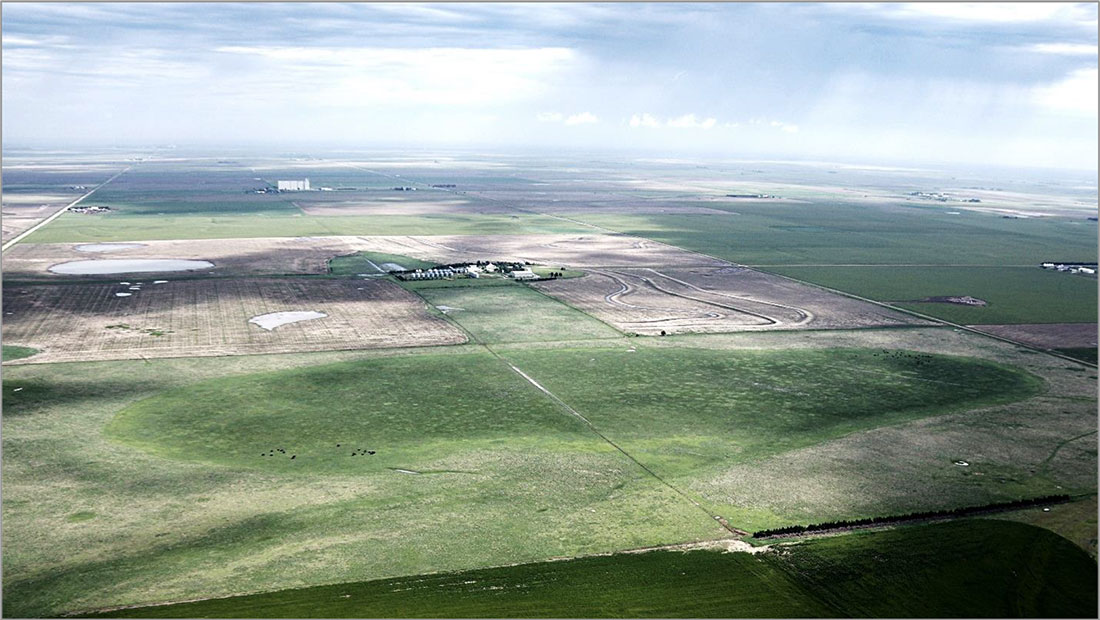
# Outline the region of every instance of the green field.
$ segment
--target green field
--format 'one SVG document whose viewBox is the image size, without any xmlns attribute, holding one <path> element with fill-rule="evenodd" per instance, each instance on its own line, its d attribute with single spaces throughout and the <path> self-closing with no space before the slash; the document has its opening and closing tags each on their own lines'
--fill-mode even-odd
<svg viewBox="0 0 1100 620">
<path fill-rule="evenodd" d="M 1040 393 L 1043 381 L 1017 369 L 980 360 L 889 350 L 860 350 L 720 351 L 688 347 L 669 349 L 648 348 L 557 351 L 508 351 L 506 357 L 534 377 L 654 469 L 672 475 L 684 475 L 712 465 L 753 460 L 861 430 L 993 403 L 1015 401 Z"/>
<path fill-rule="evenodd" d="M 39 351 L 33 348 L 14 345 L 2 345 L 2 360 L 5 361 L 23 359 L 37 354 Z"/>
<path fill-rule="evenodd" d="M 382 473 L 402 468 L 420 471 L 440 456 L 454 457 L 504 445 L 514 448 L 529 446 L 563 452 L 591 450 L 591 437 L 580 423 L 556 410 L 555 406 L 493 356 L 483 353 L 461 356 L 418 356 L 290 370 L 271 374 L 208 381 L 165 393 L 122 410 L 106 427 L 107 436 L 163 457 L 292 473 Z"/>
<path fill-rule="evenodd" d="M 1048 531 L 1013 523 L 981 520 L 908 527 L 890 531 L 868 532 L 808 541 L 775 553 L 756 555 L 710 551 L 658 551 L 327 586 L 224 599 L 117 611 L 103 617 L 666 617 L 1089 617 L 1097 612 L 1097 565 L 1083 551 Z"/>
<path fill-rule="evenodd" d="M 571 213 L 568 217 L 621 232 L 645 237 L 747 265 L 818 265 L 851 264 L 886 265 L 922 264 L 945 265 L 1037 265 L 1048 260 L 1097 262 L 1097 223 L 1050 218 L 1008 219 L 977 213 L 944 214 L 943 209 L 919 205 L 848 203 L 815 200 L 809 203 L 730 204 L 731 215 L 680 214 L 658 215 L 614 215 L 594 213 Z M 706 206 L 723 209 L 718 202 Z"/>
<path fill-rule="evenodd" d="M 326 216 L 255 214 L 247 215 L 236 213 L 213 216 L 108 214 L 104 215 L 84 215 L 72 213 L 64 215 L 25 239 L 29 243 L 95 242 L 120 241 L 355 235 L 440 235 L 590 233 L 590 228 L 547 216 L 526 214 L 508 215 L 452 215 L 448 214 L 413 216 L 391 215 L 353 216 Z"/>
<path fill-rule="evenodd" d="M 1045 270 L 1036 267 L 776 267 L 768 270 L 795 278 L 877 300 L 895 302 L 899 306 L 961 324 L 1052 323 L 1073 322 L 1094 323 L 1097 319 L 1097 279 Z M 968 295 L 987 301 L 987 306 L 969 306 L 946 303 L 915 303 L 911 301 L 932 297 Z"/>
<path fill-rule="evenodd" d="M 480 343 L 535 342 L 619 338 L 622 334 L 606 324 L 522 284 L 512 283 L 511 286 L 468 286 L 418 288 L 418 293 L 434 306 L 447 309 L 446 313 Z M 479 278 L 477 282 L 491 279 Z"/>
<path fill-rule="evenodd" d="M 382 266 L 386 263 L 392 263 L 400 265 L 406 270 L 431 268 L 437 264 L 402 255 L 363 251 L 354 254 L 335 257 L 329 261 L 329 272 L 334 275 L 381 274 L 389 273 Z"/>
<path fill-rule="evenodd" d="M 1098 350 L 1094 347 L 1084 347 L 1082 348 L 1070 348 L 1056 349 L 1057 351 L 1074 358 L 1082 360 L 1093 364 L 1097 364 L 1098 358 Z"/>
<path fill-rule="evenodd" d="M 76 609 L 207 596 L 454 570 L 718 537 L 724 533 L 707 514 L 655 479 L 491 355 L 471 345 L 415 354 L 343 353 L 20 366 L 4 372 L 4 440 L 5 608 L 10 615 L 51 615 Z M 504 355 L 573 405 L 634 456 L 661 472 L 674 472 L 673 483 L 703 483 L 715 467 L 826 440 L 841 434 L 1035 393 L 1037 379 L 988 362 L 943 356 L 911 358 L 864 350 L 772 351 L 714 351 L 678 348 L 675 339 L 662 339 L 662 348 L 527 351 L 514 344 Z M 798 509 L 754 521 L 736 525 L 775 525 L 800 519 Z M 966 378 L 966 385 L 944 385 L 944 378 Z M 823 376 L 835 376 L 834 388 L 822 389 Z M 633 393 L 642 382 L 653 382 L 649 391 Z M 898 408 L 878 409 L 893 398 Z"/>
</svg>

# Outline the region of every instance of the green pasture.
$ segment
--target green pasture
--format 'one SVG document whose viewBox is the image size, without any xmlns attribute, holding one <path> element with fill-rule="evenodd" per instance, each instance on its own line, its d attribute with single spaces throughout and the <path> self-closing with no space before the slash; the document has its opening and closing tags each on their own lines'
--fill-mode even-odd
<svg viewBox="0 0 1100 620">
<path fill-rule="evenodd" d="M 564 452 L 592 450 L 590 435 L 577 420 L 557 410 L 554 404 L 487 352 L 457 358 L 451 355 L 406 357 L 289 370 L 271 374 L 209 381 L 170 391 L 124 409 L 106 427 L 107 436 L 162 457 L 300 474 L 382 472 L 400 468 L 419 471 L 440 456 L 489 450 L 497 446 L 516 448 L 527 445 Z"/>
<path fill-rule="evenodd" d="M 756 459 L 870 428 L 991 404 L 1019 400 L 1039 393 L 1044 388 L 1041 379 L 1014 368 L 980 360 L 895 350 L 846 349 L 769 351 L 726 351 L 697 348 L 624 348 L 599 350 L 507 351 L 506 357 L 588 418 L 594 425 L 652 468 L 670 475 L 685 475 L 709 466 Z"/>
<path fill-rule="evenodd" d="M 894 302 L 899 306 L 961 324 L 1062 323 L 1094 323 L 1097 319 L 1097 279 L 1042 269 L 1036 267 L 776 267 L 767 269 L 780 274 L 877 300 Z M 987 306 L 969 306 L 947 303 L 917 303 L 913 301 L 932 297 L 966 295 L 988 301 Z"/>
<path fill-rule="evenodd" d="M 530 384 L 478 348 L 462 346 L 425 351 L 357 352 L 37 365 L 5 368 L 3 380 L 4 610 L 10 616 L 53 616 L 72 610 L 180 599 L 480 567 L 719 537 L 725 532 L 707 514 L 688 503 L 556 407 Z"/>
<path fill-rule="evenodd" d="M 381 274 L 389 273 L 381 268 L 384 263 L 397 263 L 406 269 L 425 269 L 435 266 L 435 263 L 425 261 L 402 255 L 365 251 L 361 251 L 353 254 L 335 257 L 329 261 L 329 272 L 334 275 Z"/>
<path fill-rule="evenodd" d="M 1096 222 L 1069 221 L 1051 218 L 1005 219 L 990 215 L 964 212 L 948 216 L 942 209 L 888 204 L 821 202 L 752 205 L 738 203 L 729 206 L 730 215 L 692 214 L 647 215 L 572 213 L 568 217 L 616 231 L 641 236 L 746 265 L 818 265 L 851 264 L 888 265 L 921 264 L 946 265 L 1037 265 L 1045 261 L 1097 262 Z"/>
<path fill-rule="evenodd" d="M 614 328 L 573 308 L 522 284 L 512 282 L 512 286 L 465 286 L 420 288 L 417 292 L 436 308 L 447 307 L 446 314 L 474 337 L 479 342 L 491 344 L 509 342 L 539 342 L 617 338 L 622 336 Z M 474 281 L 489 280 L 489 278 L 480 278 Z"/>
<path fill-rule="evenodd" d="M 236 238 L 349 235 L 449 235 L 502 234 L 547 234 L 591 232 L 591 228 L 547 216 L 527 214 L 507 215 L 478 214 L 474 215 L 437 214 L 418 216 L 389 215 L 353 216 L 311 216 L 300 214 L 272 214 L 268 213 L 212 215 L 128 215 L 122 214 L 86 215 L 72 213 L 64 215 L 27 238 L 27 243 L 88 242 Z"/>
<path fill-rule="evenodd" d="M 462 570 L 726 536 L 711 517 L 651 476 L 482 348 L 468 345 L 427 350 L 355 352 L 11 366 L 4 373 L 3 495 L 5 612 L 14 616 L 56 615 L 70 611 Z M 587 417 L 607 436 L 674 485 L 719 508 L 734 525 L 756 527 L 798 522 L 819 507 L 833 517 L 829 504 L 777 509 L 766 519 L 753 510 L 761 498 L 748 495 L 740 512 L 704 495 L 712 477 L 731 464 L 771 469 L 765 457 L 898 423 L 1033 395 L 1040 381 L 1021 371 L 977 359 L 847 349 L 769 351 L 688 349 L 687 337 L 660 339 L 660 348 L 635 339 L 618 347 L 542 350 L 543 344 L 512 344 L 502 354 Z M 966 484 L 933 475 L 920 479 L 936 493 Z M 966 432 L 988 445 L 980 417 Z M 818 607 L 796 603 L 780 609 L 816 615 Z M 615 613 L 664 615 L 642 606 Z M 870 467 L 864 482 L 875 482 L 879 467 Z M 1044 433 L 1060 422 L 1053 417 L 1043 423 Z"/>
<path fill-rule="evenodd" d="M 2 361 L 18 360 L 32 356 L 40 352 L 35 348 L 13 345 L 2 345 Z"/>
<path fill-rule="evenodd" d="M 1057 351 L 1074 358 L 1094 364 L 1096 364 L 1098 360 L 1098 349 L 1095 347 L 1079 347 L 1075 348 L 1070 348 L 1056 349 Z"/>
<path fill-rule="evenodd" d="M 889 531 L 866 532 L 806 541 L 778 552 L 756 555 L 710 551 L 656 551 L 344 584 L 113 612 L 101 617 L 461 617 L 626 617 L 1092 617 L 1097 612 L 1096 565 L 1088 555 L 1057 535 L 1031 526 L 1005 522 L 978 520 L 907 527 Z"/>
</svg>

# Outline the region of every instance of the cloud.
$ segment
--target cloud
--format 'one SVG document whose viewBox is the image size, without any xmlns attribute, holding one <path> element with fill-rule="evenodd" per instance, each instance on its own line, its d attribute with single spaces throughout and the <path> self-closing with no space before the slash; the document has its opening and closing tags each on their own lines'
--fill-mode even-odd
<svg viewBox="0 0 1100 620">
<path fill-rule="evenodd" d="M 538 113 L 536 117 L 539 122 L 562 122 L 564 118 L 563 114 L 559 112 L 542 112 Z"/>
<path fill-rule="evenodd" d="M 769 126 L 777 128 L 784 132 L 791 133 L 796 133 L 799 131 L 799 127 L 797 125 L 775 120 L 769 121 Z"/>
<path fill-rule="evenodd" d="M 691 128 L 712 129 L 718 121 L 714 118 L 709 118 L 702 120 L 697 119 L 694 114 L 688 114 L 675 118 L 669 119 L 666 123 L 667 127 L 680 128 Z"/>
<path fill-rule="evenodd" d="M 1067 3 L 1045 2 L 987 2 L 977 3 L 955 2 L 914 2 L 897 4 L 875 5 L 891 16 L 901 18 L 928 17 L 962 21 L 997 23 L 1017 23 L 1042 21 L 1055 19 L 1086 22 L 1096 19 L 1087 6 Z"/>
<path fill-rule="evenodd" d="M 660 127 L 660 122 L 655 117 L 647 113 L 641 113 L 632 115 L 629 122 L 630 127 Z"/>
<path fill-rule="evenodd" d="M 1084 68 L 1072 72 L 1062 80 L 1045 86 L 1034 88 L 1032 92 L 1034 102 L 1054 112 L 1069 113 L 1097 118 L 1099 104 L 1098 99 L 1098 91 L 1099 85 L 1097 68 Z"/>
<path fill-rule="evenodd" d="M 1044 54 L 1098 56 L 1098 48 L 1097 44 L 1072 43 L 1041 43 L 1032 45 L 1026 48 L 1030 51 Z"/>
<path fill-rule="evenodd" d="M 449 105 L 503 103 L 536 97 L 548 88 L 547 82 L 576 59 L 576 53 L 569 48 L 553 47 L 516 49 L 428 47 L 422 48 L 378 48 L 279 46 L 220 46 L 215 51 L 255 64 L 244 73 L 251 79 L 274 85 L 280 82 L 305 90 L 310 100 L 326 105 L 407 104 Z"/>
<path fill-rule="evenodd" d="M 572 115 L 565 119 L 564 124 L 568 126 L 597 123 L 599 119 L 596 116 L 589 112 L 584 112 Z"/>
</svg>

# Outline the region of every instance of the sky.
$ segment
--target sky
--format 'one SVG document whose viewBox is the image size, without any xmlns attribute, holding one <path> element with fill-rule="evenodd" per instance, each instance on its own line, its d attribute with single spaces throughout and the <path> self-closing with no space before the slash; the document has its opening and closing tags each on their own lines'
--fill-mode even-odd
<svg viewBox="0 0 1100 620">
<path fill-rule="evenodd" d="M 510 4 L 2 3 L 2 110 L 5 147 L 163 144 L 357 148 L 444 147 L 560 149 L 873 162 L 968 163 L 1095 170 L 1097 166 L 1097 5 L 1089 3 L 878 3 L 856 4 L 703 3 Z"/>
</svg>

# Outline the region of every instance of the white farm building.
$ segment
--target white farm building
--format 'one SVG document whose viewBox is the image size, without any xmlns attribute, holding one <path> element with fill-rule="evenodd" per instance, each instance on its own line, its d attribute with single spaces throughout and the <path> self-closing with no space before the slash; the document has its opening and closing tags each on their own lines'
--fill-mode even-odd
<svg viewBox="0 0 1100 620">
<path fill-rule="evenodd" d="M 308 179 L 302 180 L 277 180 L 277 189 L 280 191 L 310 191 L 310 183 Z"/>
</svg>

